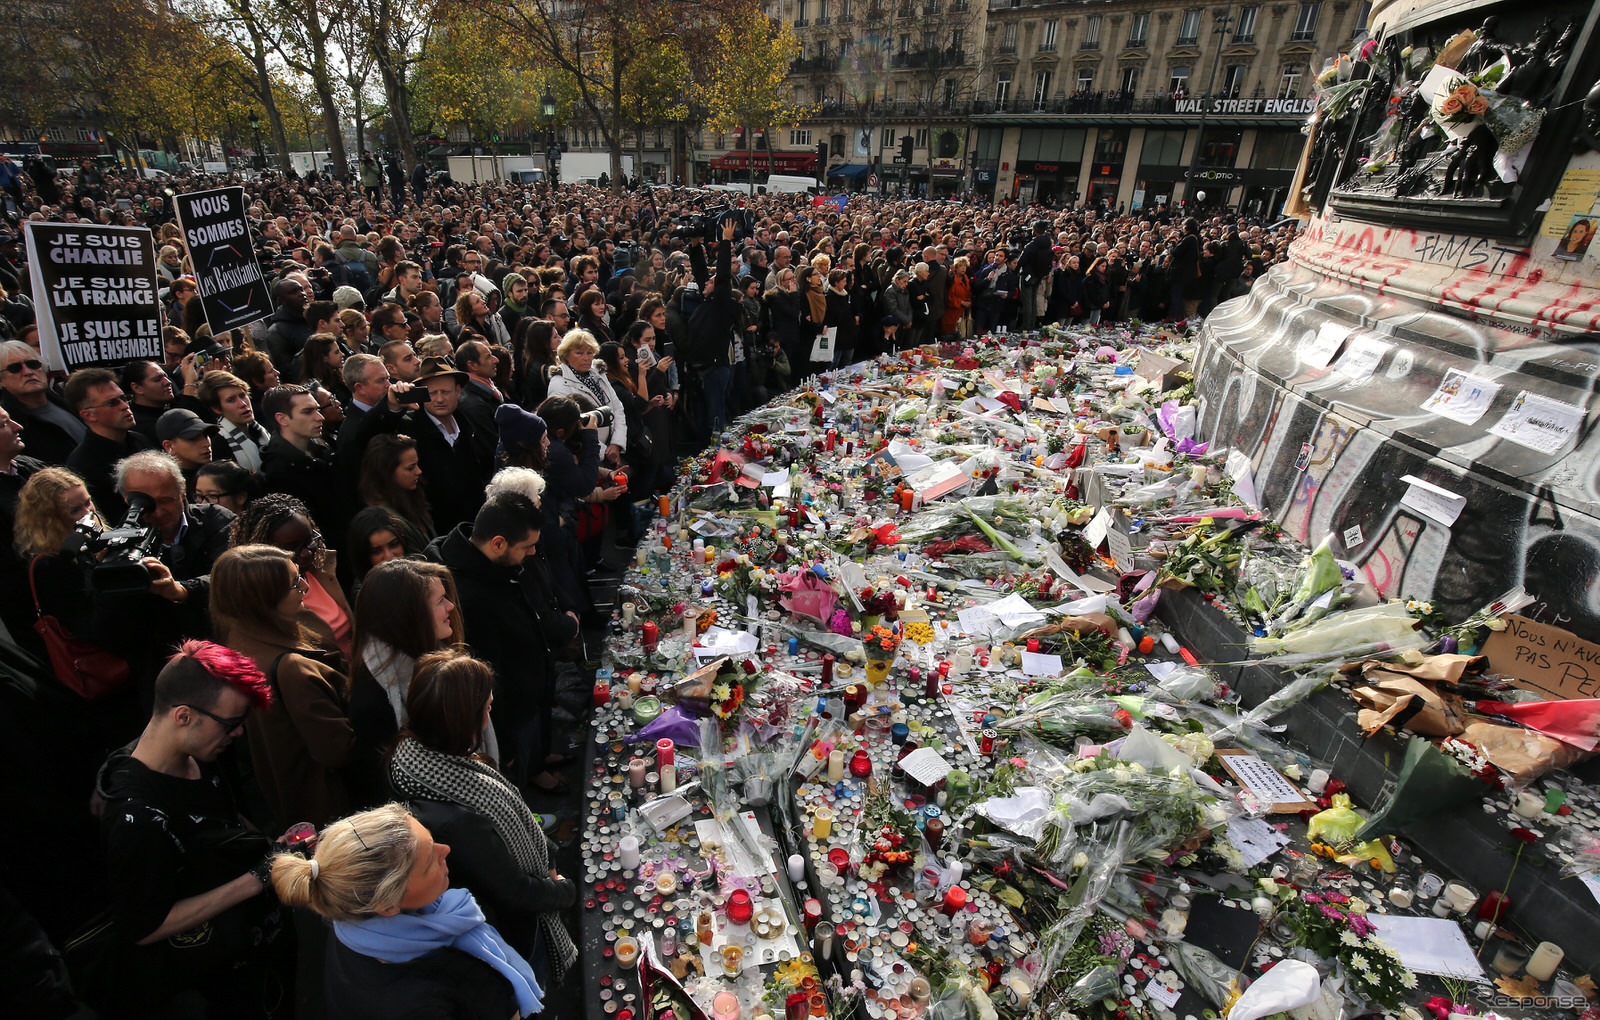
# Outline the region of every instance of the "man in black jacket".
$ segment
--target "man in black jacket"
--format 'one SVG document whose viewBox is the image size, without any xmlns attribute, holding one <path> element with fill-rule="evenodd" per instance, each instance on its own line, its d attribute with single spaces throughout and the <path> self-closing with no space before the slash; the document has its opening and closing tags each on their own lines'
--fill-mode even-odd
<svg viewBox="0 0 1600 1020">
<path fill-rule="evenodd" d="M 32 455 L 48 464 L 62 465 L 88 433 L 86 424 L 69 409 L 63 400 L 51 392 L 39 352 L 24 342 L 13 340 L 0 344 L 0 406 L 28 432 L 28 443 Z"/>
<path fill-rule="evenodd" d="M 336 469 L 328 445 L 322 441 L 323 419 L 316 397 L 306 387 L 294 385 L 272 387 L 262 398 L 262 414 L 276 431 L 263 452 L 262 474 L 268 490 L 293 495 L 305 504 L 318 528 L 324 533 L 331 548 L 342 550 L 344 527 L 349 511 L 344 482 Z"/>
<path fill-rule="evenodd" d="M 702 246 L 696 245 L 690 248 L 692 270 L 700 290 L 700 300 L 690 313 L 685 337 L 678 342 L 680 352 L 692 368 L 696 364 L 705 366 L 702 384 L 706 393 L 699 428 L 703 436 L 715 436 L 727 422 L 728 391 L 732 377 L 731 348 L 737 337 L 741 312 L 740 296 L 734 285 L 731 264 L 735 222 L 730 216 L 722 220 L 721 241 L 716 250 L 716 275 L 712 279 L 707 270 Z"/>
<path fill-rule="evenodd" d="M 136 421 L 128 399 L 122 390 L 115 373 L 103 368 L 85 368 L 72 373 L 64 389 L 65 399 L 87 426 L 88 434 L 66 459 L 65 466 L 77 473 L 84 481 L 100 514 L 108 522 L 120 524 L 129 508 L 113 484 L 113 465 L 129 455 L 152 448 L 153 444 L 134 428 Z"/>
<path fill-rule="evenodd" d="M 502 491 L 484 503 L 470 524 L 461 524 L 429 545 L 426 557 L 449 568 L 457 590 L 466 638 L 475 656 L 489 663 L 497 672 L 492 719 L 511 776 L 520 786 L 529 783 L 545 791 L 561 788 L 561 780 L 546 769 L 544 760 L 550 749 L 551 664 L 538 621 L 520 587 L 518 578 L 524 559 L 535 551 L 540 537 L 541 513 L 524 494 Z"/>
<path fill-rule="evenodd" d="M 286 277 L 273 285 L 272 296 L 278 308 L 267 320 L 266 344 L 267 352 L 280 373 L 297 373 L 296 362 L 312 331 L 312 325 L 306 321 L 305 313 L 312 297 L 300 282 L 292 277 Z"/>
<path fill-rule="evenodd" d="M 1050 225 L 1048 220 L 1038 220 L 1033 225 L 1033 237 L 1024 248 L 1018 261 L 1021 298 L 1017 320 L 1017 329 L 1025 331 L 1035 328 L 1039 312 L 1037 302 L 1039 289 L 1050 272 L 1053 258 L 1053 245 L 1049 235 Z"/>
<path fill-rule="evenodd" d="M 1183 236 L 1172 248 L 1169 253 L 1167 271 L 1170 290 L 1167 317 L 1172 320 L 1191 318 L 1198 311 L 1199 299 L 1197 284 L 1202 254 L 1199 235 L 1199 220 L 1189 216 L 1183 223 Z"/>
</svg>

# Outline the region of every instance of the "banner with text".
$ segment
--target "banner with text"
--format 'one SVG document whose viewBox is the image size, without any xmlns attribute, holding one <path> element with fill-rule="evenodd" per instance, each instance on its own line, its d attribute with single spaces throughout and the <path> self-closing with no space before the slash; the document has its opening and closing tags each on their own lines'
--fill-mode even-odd
<svg viewBox="0 0 1600 1020">
<path fill-rule="evenodd" d="M 254 250 L 249 226 L 245 216 L 246 202 L 242 187 L 232 187 L 174 196 L 174 205 L 189 251 L 205 316 L 214 336 L 259 320 L 273 313 L 269 291 Z"/>
<path fill-rule="evenodd" d="M 149 228 L 56 223 L 26 222 L 26 245 L 42 350 L 48 368 L 69 371 L 92 366 L 118 367 L 135 358 L 163 359 L 153 236 Z"/>
</svg>

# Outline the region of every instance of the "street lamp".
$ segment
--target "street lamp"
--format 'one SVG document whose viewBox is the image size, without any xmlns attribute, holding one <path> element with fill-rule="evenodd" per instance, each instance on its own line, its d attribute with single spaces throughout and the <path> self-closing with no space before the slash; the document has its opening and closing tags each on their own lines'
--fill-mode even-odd
<svg viewBox="0 0 1600 1020">
<path fill-rule="evenodd" d="M 259 115 L 253 110 L 249 116 L 249 124 L 254 136 L 254 147 L 253 168 L 258 171 L 264 169 L 265 165 L 264 155 L 262 149 L 261 125 Z"/>
<path fill-rule="evenodd" d="M 1202 99 L 1194 155 L 1187 176 L 1185 192 L 1187 196 L 1200 180 L 1199 168 L 1203 157 L 1203 146 L 1209 103 L 1214 103 L 1216 80 L 1220 65 L 1225 34 L 1233 20 L 1230 3 L 1223 14 L 1215 16 L 1214 32 L 1217 36 L 1213 65 L 1206 95 Z M 1204 201 L 1203 192 L 1196 195 L 1197 201 Z M 1224 199 L 1228 195 L 1225 188 Z"/>
<path fill-rule="evenodd" d="M 546 90 L 540 98 L 541 115 L 547 129 L 546 176 L 552 184 L 559 184 L 559 168 L 560 150 L 555 138 L 554 124 L 557 108 L 555 98 Z"/>
</svg>

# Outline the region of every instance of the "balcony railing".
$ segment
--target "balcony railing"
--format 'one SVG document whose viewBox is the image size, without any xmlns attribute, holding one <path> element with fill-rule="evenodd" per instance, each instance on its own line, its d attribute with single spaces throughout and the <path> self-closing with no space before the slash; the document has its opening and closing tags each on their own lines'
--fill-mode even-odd
<svg viewBox="0 0 1600 1020">
<path fill-rule="evenodd" d="M 997 47 L 997 54 L 1003 56 L 1015 55 L 1017 51 L 1017 47 L 1015 43 L 1010 44 L 1003 44 Z"/>
<path fill-rule="evenodd" d="M 884 19 L 886 13 L 884 8 L 880 6 L 875 5 L 868 8 L 864 15 L 864 20 L 868 22 L 876 22 Z"/>
<path fill-rule="evenodd" d="M 1100 50 L 1100 43 L 1098 39 L 1088 40 L 1087 38 L 1080 43 L 1080 50 Z"/>
<path fill-rule="evenodd" d="M 830 18 L 827 14 L 823 14 L 816 17 L 814 24 L 818 26 L 827 26 L 830 22 Z"/>
<path fill-rule="evenodd" d="M 1008 114 L 1034 114 L 1087 117 L 1111 115 L 1189 117 L 1194 113 L 1191 107 L 1180 114 L 1174 100 L 1166 94 L 1136 98 L 1132 92 L 1109 92 L 1058 96 L 1039 104 L 1030 97 L 1008 97 L 1000 102 L 993 99 L 961 100 L 947 104 L 939 98 L 931 102 L 897 101 L 879 101 L 869 104 L 848 100 L 830 99 L 823 102 L 814 116 L 820 119 L 838 119 L 850 123 L 877 124 L 880 118 L 924 116 L 931 112 L 939 117 L 962 116 L 981 117 Z M 1303 122 L 1304 114 L 1221 114 L 1213 112 L 1211 117 L 1226 118 L 1236 116 L 1271 116 Z M 1200 97 L 1192 96 L 1185 102 L 1192 103 Z"/>
<path fill-rule="evenodd" d="M 945 49 L 933 48 L 897 53 L 891 58 L 891 66 L 895 68 L 912 69 L 933 69 L 952 68 L 964 65 L 967 60 L 966 53 L 962 49 L 951 48 Z"/>
<path fill-rule="evenodd" d="M 1147 37 L 1141 36 L 1136 38 L 1131 37 L 1127 40 L 1126 47 L 1132 49 L 1144 49 L 1147 45 Z"/>
<path fill-rule="evenodd" d="M 1290 42 L 1309 42 L 1314 41 L 1315 35 L 1315 30 L 1297 30 L 1291 33 Z"/>
<path fill-rule="evenodd" d="M 1175 41 L 1174 46 L 1196 46 L 1198 42 L 1198 36 L 1180 36 Z"/>
<path fill-rule="evenodd" d="M 790 74 L 823 73 L 837 72 L 840 65 L 840 57 L 830 55 L 796 59 L 791 62 Z"/>
<path fill-rule="evenodd" d="M 1049 42 L 1047 43 L 1041 43 L 1037 51 L 1042 54 L 1052 54 L 1056 52 L 1056 42 Z"/>
<path fill-rule="evenodd" d="M 940 4 L 937 2 L 925 2 L 923 5 L 923 13 L 924 17 L 936 17 L 940 12 Z"/>
<path fill-rule="evenodd" d="M 967 13 L 970 9 L 970 5 L 969 0 L 953 0 L 950 7 L 951 13 Z"/>
</svg>

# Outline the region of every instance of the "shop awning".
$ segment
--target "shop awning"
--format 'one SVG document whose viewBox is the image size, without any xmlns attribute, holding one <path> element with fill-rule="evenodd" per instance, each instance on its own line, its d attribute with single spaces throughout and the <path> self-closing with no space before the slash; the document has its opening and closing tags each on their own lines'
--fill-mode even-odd
<svg viewBox="0 0 1600 1020">
<path fill-rule="evenodd" d="M 851 179 L 863 178 L 870 173 L 870 166 L 865 164 L 847 164 L 831 168 L 826 175 L 831 178 L 835 177 Z"/>
</svg>

